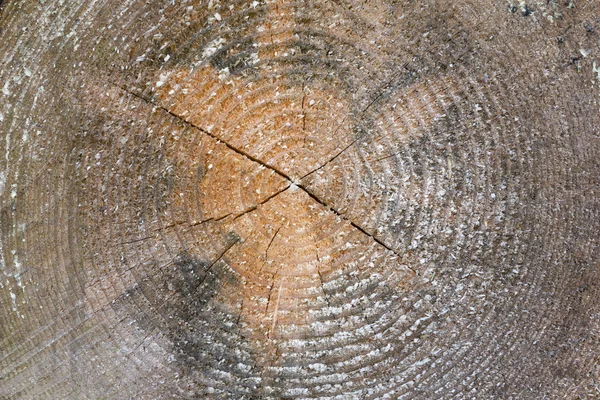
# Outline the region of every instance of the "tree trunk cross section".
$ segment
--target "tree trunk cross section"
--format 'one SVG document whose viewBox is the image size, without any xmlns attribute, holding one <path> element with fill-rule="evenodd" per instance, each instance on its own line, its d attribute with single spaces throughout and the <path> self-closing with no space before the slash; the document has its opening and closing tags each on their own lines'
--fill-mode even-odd
<svg viewBox="0 0 600 400">
<path fill-rule="evenodd" d="M 172 399 L 600 399 L 600 16 L 598 1 L 392 0 L 355 1 L 219 0 L 126 1 L 98 0 L 47 2 L 0 0 L 0 273 L 0 399 Z"/>
</svg>

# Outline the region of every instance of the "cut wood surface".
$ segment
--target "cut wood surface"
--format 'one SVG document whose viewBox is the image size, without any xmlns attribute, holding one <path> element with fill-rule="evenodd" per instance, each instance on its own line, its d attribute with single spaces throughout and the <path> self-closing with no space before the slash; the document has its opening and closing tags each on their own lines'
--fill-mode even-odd
<svg viewBox="0 0 600 400">
<path fill-rule="evenodd" d="M 0 11 L 0 399 L 600 399 L 600 3 L 596 0 L 360 0 L 313 1 L 125 0 L 3 0 Z"/>
</svg>

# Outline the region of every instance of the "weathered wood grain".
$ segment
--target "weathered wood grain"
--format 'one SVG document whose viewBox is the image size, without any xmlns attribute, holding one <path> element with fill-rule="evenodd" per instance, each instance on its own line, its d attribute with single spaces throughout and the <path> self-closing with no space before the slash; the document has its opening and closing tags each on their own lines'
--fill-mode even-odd
<svg viewBox="0 0 600 400">
<path fill-rule="evenodd" d="M 441 0 L 305 1 L 131 0 L 0 1 L 0 399 L 190 398 L 489 399 L 600 399 L 600 90 L 600 5 L 596 0 L 552 1 Z"/>
</svg>

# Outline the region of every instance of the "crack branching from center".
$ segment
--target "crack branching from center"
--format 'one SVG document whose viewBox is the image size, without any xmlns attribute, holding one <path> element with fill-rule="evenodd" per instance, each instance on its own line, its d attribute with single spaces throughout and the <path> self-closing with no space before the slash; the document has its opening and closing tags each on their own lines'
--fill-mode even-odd
<svg viewBox="0 0 600 400">
<path fill-rule="evenodd" d="M 267 163 L 247 152 L 241 149 L 236 147 L 205 129 L 191 122 L 149 98 L 140 94 L 134 92 L 122 85 L 115 85 L 128 94 L 168 114 L 188 126 L 199 131 L 217 141 L 224 144 L 228 148 L 234 152 L 274 172 L 278 175 L 286 180 L 290 185 L 293 183 L 315 201 L 334 214 L 350 224 L 353 227 L 382 247 L 391 252 L 400 259 L 404 258 L 399 253 L 390 246 L 344 215 L 321 199 L 312 191 L 302 183 L 296 182 L 284 172 L 272 165 Z M 417 274 L 416 270 L 407 266 L 414 274 Z M 290 186 L 276 193 L 279 194 Z"/>
</svg>

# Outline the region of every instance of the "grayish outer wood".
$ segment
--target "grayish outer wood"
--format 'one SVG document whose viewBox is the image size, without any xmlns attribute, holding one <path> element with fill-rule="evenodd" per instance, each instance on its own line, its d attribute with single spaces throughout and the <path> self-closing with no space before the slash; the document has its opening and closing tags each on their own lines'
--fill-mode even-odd
<svg viewBox="0 0 600 400">
<path fill-rule="evenodd" d="M 0 399 L 158 398 L 555 399 L 600 398 L 599 202 L 600 152 L 599 114 L 600 26 L 598 1 L 359 1 L 72 1 L 5 1 L 0 11 Z"/>
</svg>

